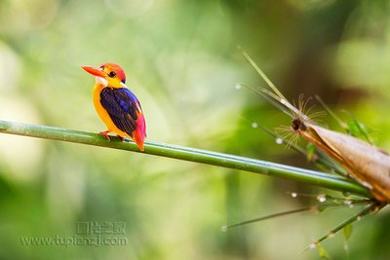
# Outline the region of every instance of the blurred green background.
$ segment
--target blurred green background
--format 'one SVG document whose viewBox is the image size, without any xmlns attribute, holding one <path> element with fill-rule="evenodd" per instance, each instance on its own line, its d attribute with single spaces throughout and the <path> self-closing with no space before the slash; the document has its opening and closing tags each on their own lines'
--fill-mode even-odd
<svg viewBox="0 0 390 260">
<path fill-rule="evenodd" d="M 271 129 L 289 124 L 289 119 L 254 93 L 242 88 L 236 89 L 238 82 L 260 87 L 265 85 L 242 57 L 237 47 L 245 49 L 292 101 L 302 93 L 306 96 L 318 94 L 345 120 L 356 117 L 366 125 L 377 145 L 390 150 L 389 88 L 390 84 L 390 5 L 388 1 L 350 0 L 285 0 L 279 1 L 227 0 L 202 1 L 156 0 L 0 0 L 0 119 L 28 122 L 96 132 L 104 129 L 93 108 L 91 97 L 93 78 L 79 68 L 82 64 L 97 65 L 106 62 L 120 63 L 127 72 L 128 85 L 141 100 L 147 120 L 149 140 L 196 147 L 305 167 L 312 167 L 303 157 L 279 145 L 255 125 L 260 124 Z M 301 253 L 304 247 L 358 209 L 329 210 L 321 214 L 302 214 L 255 224 L 225 232 L 220 231 L 222 225 L 309 204 L 307 199 L 292 199 L 288 193 L 293 191 L 319 193 L 318 189 L 293 182 L 203 165 L 102 148 L 21 137 L 0 135 L 0 259 L 317 259 L 316 251 Z M 27 246 L 20 243 L 23 237 L 73 236 L 79 222 L 125 222 L 126 246 Z M 349 259 L 389 259 L 390 219 L 385 210 L 377 216 L 371 216 L 354 225 L 353 235 L 349 242 Z M 323 244 L 335 260 L 347 258 L 341 234 Z M 324 123 L 332 127 L 335 123 L 325 116 Z"/>
</svg>

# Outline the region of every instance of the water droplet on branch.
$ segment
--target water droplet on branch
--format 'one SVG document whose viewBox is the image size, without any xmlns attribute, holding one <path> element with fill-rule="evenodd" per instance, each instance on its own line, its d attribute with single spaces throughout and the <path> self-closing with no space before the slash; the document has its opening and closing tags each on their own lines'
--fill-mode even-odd
<svg viewBox="0 0 390 260">
<path fill-rule="evenodd" d="M 221 227 L 221 231 L 224 232 L 226 232 L 228 228 L 227 225 L 225 225 Z"/>
<path fill-rule="evenodd" d="M 344 204 L 351 208 L 354 206 L 352 201 L 350 200 L 346 200 L 345 199 Z"/>
<path fill-rule="evenodd" d="M 317 200 L 321 203 L 325 202 L 326 200 L 326 195 L 322 194 L 320 194 L 317 196 Z"/>
<path fill-rule="evenodd" d="M 283 144 L 283 139 L 279 137 L 275 139 L 276 144 Z"/>
</svg>

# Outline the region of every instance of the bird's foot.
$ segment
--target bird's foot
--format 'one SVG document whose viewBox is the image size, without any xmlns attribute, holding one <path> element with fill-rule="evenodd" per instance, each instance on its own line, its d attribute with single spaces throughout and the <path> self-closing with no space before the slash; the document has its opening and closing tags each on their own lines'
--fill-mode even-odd
<svg viewBox="0 0 390 260">
<path fill-rule="evenodd" d="M 125 141 L 125 137 L 118 135 L 117 136 L 122 142 Z"/>
<path fill-rule="evenodd" d="M 111 141 L 111 139 L 109 135 L 110 131 L 108 129 L 107 131 L 103 131 L 99 133 L 99 134 L 109 141 Z"/>
</svg>

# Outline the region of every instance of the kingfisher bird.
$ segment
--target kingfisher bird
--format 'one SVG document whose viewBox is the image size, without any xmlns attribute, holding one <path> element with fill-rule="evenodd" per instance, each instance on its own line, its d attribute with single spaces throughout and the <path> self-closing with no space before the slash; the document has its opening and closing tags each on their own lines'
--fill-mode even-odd
<svg viewBox="0 0 390 260">
<path fill-rule="evenodd" d="M 146 136 L 146 127 L 144 115 L 139 101 L 133 92 L 130 91 L 125 84 L 126 80 L 126 76 L 124 71 L 119 65 L 111 63 L 105 63 L 97 68 L 90 66 L 81 66 L 84 70 L 95 77 L 95 83 L 93 91 L 93 102 L 96 110 L 99 116 L 108 129 L 99 133 L 107 139 L 110 140 L 109 132 L 113 132 L 123 141 L 126 137 L 130 137 L 142 152 L 144 149 L 144 140 Z"/>
</svg>

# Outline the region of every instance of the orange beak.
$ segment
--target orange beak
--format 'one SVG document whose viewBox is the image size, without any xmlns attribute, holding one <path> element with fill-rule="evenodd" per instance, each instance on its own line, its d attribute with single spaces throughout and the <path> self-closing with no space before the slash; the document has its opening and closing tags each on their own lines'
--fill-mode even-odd
<svg viewBox="0 0 390 260">
<path fill-rule="evenodd" d="M 94 76 L 98 77 L 102 77 L 104 78 L 106 76 L 104 71 L 103 71 L 100 69 L 95 68 L 90 66 L 81 66 L 85 71 Z"/>
</svg>

